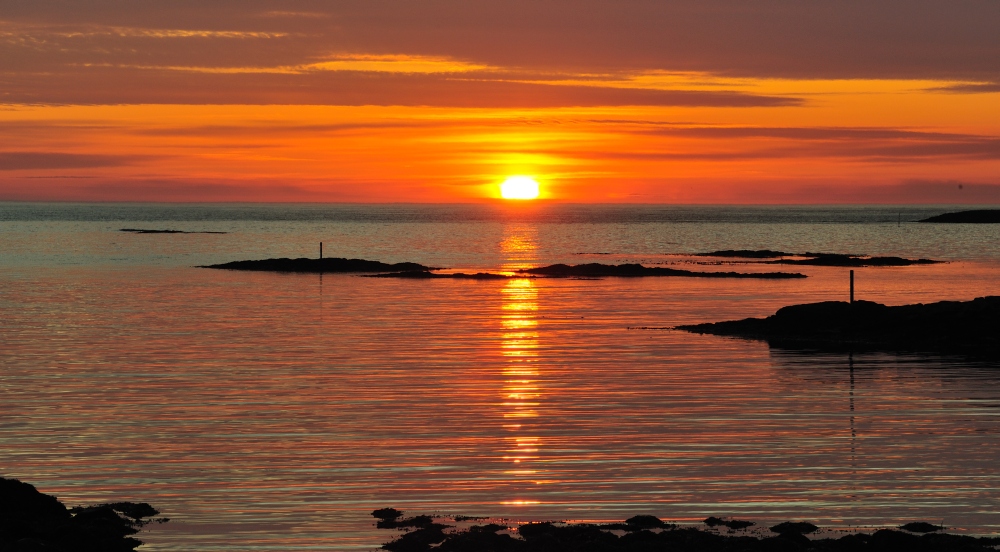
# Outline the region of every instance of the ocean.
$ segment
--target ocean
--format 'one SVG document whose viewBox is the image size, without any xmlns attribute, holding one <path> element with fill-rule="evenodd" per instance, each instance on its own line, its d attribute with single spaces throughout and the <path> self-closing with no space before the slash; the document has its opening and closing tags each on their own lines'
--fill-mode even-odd
<svg viewBox="0 0 1000 552">
<path fill-rule="evenodd" d="M 766 343 L 684 333 L 671 326 L 771 314 L 785 304 L 848 299 L 848 268 L 781 266 L 809 276 L 798 280 L 667 278 L 404 280 L 343 275 L 252 273 L 196 268 L 232 260 L 316 256 L 321 241 L 326 256 L 422 264 L 462 271 L 506 271 L 552 263 L 631 262 L 696 270 L 767 271 L 774 266 L 730 263 L 692 255 L 719 249 L 767 249 L 933 258 L 946 264 L 855 269 L 858 298 L 894 305 L 1000 295 L 1000 226 L 914 223 L 961 206 L 767 207 L 524 204 L 504 205 L 64 204 L 0 203 L 0 476 L 21 478 L 70 505 L 122 500 L 151 502 L 171 521 L 143 533 L 144 550 L 373 550 L 395 533 L 373 528 L 373 508 L 529 520 L 610 521 L 644 513 L 687 524 L 715 514 L 767 523 L 800 519 L 837 530 L 925 520 L 974 535 L 1000 532 L 1000 368 L 994 363 L 928 355 L 875 353 L 831 354 L 772 350 Z M 225 234 L 134 234 L 121 228 L 165 229 Z"/>
</svg>

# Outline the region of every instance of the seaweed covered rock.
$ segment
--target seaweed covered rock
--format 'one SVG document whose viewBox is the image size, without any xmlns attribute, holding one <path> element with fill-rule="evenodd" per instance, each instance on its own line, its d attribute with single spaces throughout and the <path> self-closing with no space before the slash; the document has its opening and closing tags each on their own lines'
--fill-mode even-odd
<svg viewBox="0 0 1000 552">
<path fill-rule="evenodd" d="M 642 515 L 631 518 L 625 522 L 601 525 L 542 522 L 525 524 L 516 529 L 519 538 L 511 537 L 508 527 L 497 524 L 473 526 L 465 530 L 444 531 L 443 526 L 436 524 L 409 532 L 384 545 L 384 549 L 396 552 L 650 552 L 658 551 L 687 552 L 922 552 L 995 552 L 1000 539 L 934 533 L 921 536 L 907 532 L 883 529 L 871 534 L 860 533 L 844 535 L 837 538 L 807 538 L 820 528 L 808 522 L 786 522 L 770 527 L 778 535 L 765 537 L 746 534 L 727 534 L 690 527 L 681 528 L 664 522 L 653 516 Z M 705 520 L 706 525 L 715 526 L 732 524 L 739 528 L 750 526 L 752 522 L 711 517 Z"/>
<path fill-rule="evenodd" d="M 13 479 L 0 478 L 0 550 L 6 551 L 105 552 L 121 552 L 134 550 L 143 543 L 133 536 L 159 512 L 149 504 L 121 502 L 68 509 L 54 497 L 40 492 L 32 485 Z"/>
</svg>

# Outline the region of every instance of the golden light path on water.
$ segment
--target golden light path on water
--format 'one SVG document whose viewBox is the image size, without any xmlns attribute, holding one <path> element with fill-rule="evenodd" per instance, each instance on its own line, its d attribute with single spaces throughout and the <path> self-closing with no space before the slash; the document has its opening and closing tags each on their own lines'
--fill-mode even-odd
<svg viewBox="0 0 1000 552">
<path fill-rule="evenodd" d="M 537 481 L 540 475 L 536 464 L 542 442 L 540 437 L 531 433 L 533 426 L 529 423 L 539 415 L 538 411 L 543 394 L 538 381 L 539 371 L 538 292 L 532 279 L 516 278 L 507 281 L 501 291 L 503 298 L 500 317 L 503 334 L 502 355 L 506 361 L 503 367 L 504 386 L 503 390 L 504 428 L 508 434 L 504 459 L 513 463 L 506 473 L 524 481 Z M 502 267 L 506 272 L 537 266 L 535 238 L 530 228 L 512 226 L 499 246 L 507 260 Z M 533 504 L 538 502 L 525 497 L 513 497 L 503 502 L 507 504 Z"/>
</svg>

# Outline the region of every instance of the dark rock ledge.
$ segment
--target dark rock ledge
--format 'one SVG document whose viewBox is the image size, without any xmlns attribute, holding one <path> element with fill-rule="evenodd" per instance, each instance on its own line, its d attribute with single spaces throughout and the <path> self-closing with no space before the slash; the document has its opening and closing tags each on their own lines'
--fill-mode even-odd
<svg viewBox="0 0 1000 552">
<path fill-rule="evenodd" d="M 753 522 L 710 517 L 703 522 L 709 529 L 677 526 L 650 515 L 635 516 L 622 523 L 594 524 L 529 523 L 515 527 L 492 523 L 456 529 L 429 516 L 402 517 L 402 512 L 385 507 L 372 513 L 378 520 L 377 527 L 385 529 L 402 529 L 406 532 L 381 547 L 392 552 L 524 552 L 650 552 L 659 551 L 682 552 L 850 552 L 854 551 L 877 552 L 994 552 L 1000 538 L 962 536 L 936 532 L 943 528 L 923 522 L 908 523 L 896 529 L 880 529 L 871 534 L 857 532 L 841 536 L 810 538 L 806 536 L 820 529 L 809 522 L 785 522 L 765 529 L 749 530 Z M 715 527 L 728 527 L 726 532 Z"/>
<path fill-rule="evenodd" d="M 962 355 L 974 357 L 1000 358 L 1000 296 L 989 296 L 962 302 L 954 301 L 898 306 L 887 306 L 870 301 L 844 302 L 824 302 L 783 307 L 770 317 L 680 326 L 676 329 L 695 333 L 728 336 L 767 341 L 770 345 L 778 348 L 841 351 L 876 351 L 919 352 Z"/>
<path fill-rule="evenodd" d="M 233 270 L 308 273 L 369 273 L 376 277 L 422 279 L 471 279 L 478 280 L 533 277 L 534 276 L 557 277 L 671 277 L 782 279 L 806 278 L 804 274 L 781 272 L 746 273 L 732 272 L 703 272 L 657 267 L 648 267 L 638 264 L 609 265 L 597 263 L 574 265 L 558 264 L 518 271 L 515 276 L 490 273 L 439 273 L 431 272 L 440 269 L 415 263 L 401 263 L 391 264 L 359 259 L 329 258 L 320 259 L 308 258 L 279 258 L 274 259 L 236 261 L 228 263 L 200 266 L 204 268 Z"/>
<path fill-rule="evenodd" d="M 817 253 L 813 252 L 799 253 L 793 253 L 770 250 L 720 250 L 711 252 L 697 254 L 694 256 L 747 259 L 774 259 L 759 261 L 765 264 L 780 264 L 837 267 L 887 267 L 921 265 L 942 263 L 942 261 L 927 259 L 911 259 L 893 256 L 876 256 L 836 253 Z"/>
<path fill-rule="evenodd" d="M 761 279 L 787 279 L 806 278 L 804 274 L 781 272 L 745 273 L 735 272 L 706 272 L 660 267 L 647 267 L 640 264 L 630 264 L 612 265 L 596 263 L 575 265 L 558 264 L 529 269 L 520 270 L 519 273 L 552 277 L 643 277 L 651 276 L 666 277 L 734 278 Z"/>
<path fill-rule="evenodd" d="M 236 261 L 227 263 L 199 266 L 203 268 L 249 271 L 289 272 L 302 273 L 379 273 L 425 271 L 434 270 L 434 268 L 415 263 L 408 262 L 391 264 L 360 259 L 332 258 L 319 259 L 315 258 L 277 258 L 273 259 Z"/>
<path fill-rule="evenodd" d="M 923 223 L 946 223 L 957 224 L 964 223 L 987 224 L 995 224 L 1000 223 L 1000 210 L 992 209 L 994 210 L 972 210 L 948 213 L 935 216 L 917 221 Z"/>
<path fill-rule="evenodd" d="M 82 507 L 67 508 L 53 496 L 41 493 L 33 486 L 14 479 L 0 478 L 0 550 L 15 552 L 49 551 L 54 552 L 125 552 L 134 550 L 143 543 L 132 536 L 140 531 L 141 527 L 153 522 L 167 522 L 165 518 L 153 519 L 159 512 L 147 503 L 121 502 Z"/>
</svg>

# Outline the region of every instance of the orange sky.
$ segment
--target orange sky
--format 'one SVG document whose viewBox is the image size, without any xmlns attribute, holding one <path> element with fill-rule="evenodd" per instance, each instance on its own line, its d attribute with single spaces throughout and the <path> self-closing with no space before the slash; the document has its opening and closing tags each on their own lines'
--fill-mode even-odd
<svg viewBox="0 0 1000 552">
<path fill-rule="evenodd" d="M 420 10 L 404 3 L 280 3 L 258 2 L 123 8 L 97 1 L 89 10 L 46 10 L 21 4 L 0 20 L 0 200 L 465 202 L 495 199 L 506 175 L 532 175 L 541 183 L 543 199 L 579 202 L 782 203 L 1000 203 L 1000 14 L 995 3 L 970 2 L 943 13 L 932 3 L 887 3 L 876 8 L 845 2 L 805 9 L 799 3 L 765 2 L 753 9 L 725 2 L 628 2 L 617 4 L 589 1 L 536 6 L 515 1 L 504 9 L 476 3 L 431 2 Z M 909 8 L 909 19 L 901 22 L 891 7 Z"/>
</svg>

